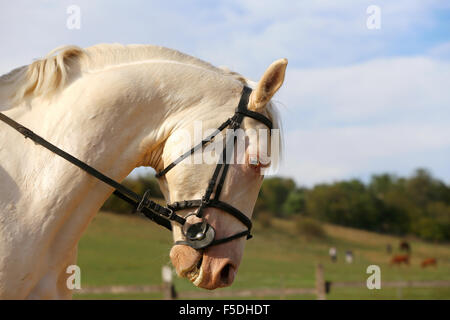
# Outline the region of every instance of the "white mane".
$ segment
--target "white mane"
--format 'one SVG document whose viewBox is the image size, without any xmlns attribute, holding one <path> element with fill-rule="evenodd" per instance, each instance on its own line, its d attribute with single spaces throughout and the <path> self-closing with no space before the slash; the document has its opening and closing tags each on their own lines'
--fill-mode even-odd
<svg viewBox="0 0 450 320">
<path fill-rule="evenodd" d="M 68 47 L 59 48 L 51 52 L 44 58 L 33 62 L 32 64 L 15 69 L 9 73 L 0 77 L 0 103 L 8 105 L 10 107 L 14 107 L 24 98 L 40 96 L 50 96 L 59 89 L 63 88 L 71 74 L 71 69 L 85 53 L 82 49 L 75 46 L 66 46 Z"/>
<path fill-rule="evenodd" d="M 25 98 L 29 98 L 41 96 L 49 97 L 65 87 L 71 79 L 80 75 L 84 71 L 96 71 L 104 69 L 109 66 L 152 60 L 162 60 L 178 62 L 188 65 L 193 65 L 225 75 L 232 76 L 246 84 L 246 79 L 236 73 L 215 67 L 208 63 L 178 51 L 158 46 L 147 45 L 100 44 L 84 49 L 74 46 L 65 46 L 53 50 L 44 58 L 35 61 L 29 65 L 14 69 L 9 73 L 0 77 L 0 103 L 5 104 L 12 108 Z"/>
</svg>

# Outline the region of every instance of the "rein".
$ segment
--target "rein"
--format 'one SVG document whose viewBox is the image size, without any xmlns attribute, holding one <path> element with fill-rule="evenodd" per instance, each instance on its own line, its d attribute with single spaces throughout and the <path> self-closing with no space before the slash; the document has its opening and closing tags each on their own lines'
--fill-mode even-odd
<svg viewBox="0 0 450 320">
<path fill-rule="evenodd" d="M 31 140 L 68 161 L 85 172 L 115 189 L 113 194 L 123 200 L 134 206 L 138 212 L 142 213 L 152 221 L 172 231 L 171 221 L 178 223 L 182 228 L 182 232 L 185 237 L 185 241 L 178 241 L 174 244 L 184 244 L 196 249 L 202 249 L 227 242 L 245 236 L 249 239 L 252 237 L 250 233 L 252 226 L 251 220 L 246 215 L 236 208 L 218 199 L 220 195 L 229 166 L 229 160 L 234 150 L 234 146 L 236 142 L 236 136 L 227 139 L 221 155 L 224 163 L 218 163 L 202 199 L 188 200 L 172 203 L 165 207 L 149 199 L 150 194 L 148 189 L 141 198 L 141 196 L 82 161 L 57 147 L 25 127 L 0 112 L 0 120 Z M 247 109 L 248 102 L 252 89 L 244 86 L 240 101 L 234 115 L 226 121 L 209 136 L 181 156 L 161 171 L 156 174 L 157 179 L 161 177 L 183 160 L 213 140 L 216 135 L 228 127 L 233 130 L 239 129 L 245 116 L 250 117 L 264 124 L 272 130 L 272 121 L 261 114 Z M 203 210 L 208 207 L 212 207 L 220 209 L 234 216 L 246 226 L 247 230 L 243 231 L 222 239 L 215 239 L 215 229 L 203 218 Z M 198 207 L 197 213 L 191 213 L 184 217 L 177 215 L 175 211 Z M 202 222 L 190 225 L 186 222 L 186 218 L 192 215 L 201 218 Z M 225 150 L 233 143 L 233 151 L 228 155 Z M 214 191 L 214 198 L 210 198 Z"/>
<path fill-rule="evenodd" d="M 136 208 L 140 206 L 141 211 L 146 217 L 172 231 L 172 227 L 169 220 L 173 220 L 181 224 L 185 224 L 185 220 L 182 216 L 175 215 L 171 209 L 161 206 L 153 201 L 140 196 L 128 188 L 107 176 L 80 160 L 76 158 L 52 144 L 29 129 L 16 122 L 2 113 L 0 113 L 0 120 L 4 122 L 19 132 L 26 138 L 28 138 L 71 163 L 84 171 L 112 187 L 115 189 L 114 194 L 120 198 L 136 207 Z M 142 205 L 144 200 L 146 205 Z"/>
</svg>

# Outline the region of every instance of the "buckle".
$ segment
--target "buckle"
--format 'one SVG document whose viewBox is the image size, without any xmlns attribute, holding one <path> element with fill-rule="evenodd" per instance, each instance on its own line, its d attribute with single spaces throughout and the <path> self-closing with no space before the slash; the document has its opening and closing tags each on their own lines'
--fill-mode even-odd
<svg viewBox="0 0 450 320">
<path fill-rule="evenodd" d="M 207 200 L 205 196 L 206 195 L 202 196 L 201 203 L 201 207 L 206 207 L 204 206 L 209 205 L 210 201 L 209 197 Z"/>
<path fill-rule="evenodd" d="M 173 220 L 175 219 L 177 215 L 175 214 L 174 210 L 168 207 L 165 209 L 169 210 L 169 212 L 168 219 Z"/>
<path fill-rule="evenodd" d="M 202 221 L 193 224 L 187 223 L 183 225 L 181 231 L 186 240 L 179 242 L 189 246 L 196 250 L 205 248 L 211 245 L 214 240 L 215 236 L 215 231 L 213 227 L 206 222 L 203 218 Z M 190 213 L 185 217 L 186 221 L 189 216 L 195 216 L 195 213 Z"/>
<path fill-rule="evenodd" d="M 237 117 L 236 115 L 229 119 L 231 120 L 230 125 L 229 124 L 230 129 L 234 130 L 238 128 L 240 125 L 241 124 L 237 121 Z"/>
<path fill-rule="evenodd" d="M 150 189 L 146 190 L 139 203 L 136 209 L 137 212 L 141 212 L 143 208 L 148 206 L 150 202 L 149 198 L 150 196 Z M 172 212 L 173 214 L 173 211 Z"/>
</svg>

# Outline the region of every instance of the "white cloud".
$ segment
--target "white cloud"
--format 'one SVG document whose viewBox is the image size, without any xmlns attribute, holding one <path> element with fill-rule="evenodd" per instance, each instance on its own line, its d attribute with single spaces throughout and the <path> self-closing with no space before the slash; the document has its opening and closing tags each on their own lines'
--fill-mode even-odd
<svg viewBox="0 0 450 320">
<path fill-rule="evenodd" d="M 409 170 L 422 166 L 434 169 L 439 176 L 448 178 L 450 158 L 450 92 L 447 87 L 450 82 L 450 63 L 422 57 L 374 60 L 352 66 L 326 69 L 290 70 L 287 77 L 286 86 L 278 97 L 289 108 L 282 111 L 286 124 L 286 160 L 279 173 L 285 175 L 293 175 L 299 183 L 309 184 L 346 178 L 352 176 L 361 176 L 376 172 L 405 172 L 405 167 Z"/>
<path fill-rule="evenodd" d="M 125 2 L 97 1 L 26 1 L 2 2 L 0 14 L 0 38 L 1 44 L 0 75 L 43 55 L 62 44 L 75 44 L 83 47 L 103 42 L 150 43 L 174 48 L 219 65 L 225 65 L 257 81 L 271 61 L 287 56 L 289 63 L 285 85 L 276 98 L 289 108 L 282 111 L 287 131 L 287 165 L 280 172 L 292 175 L 300 182 L 310 183 L 379 171 L 401 171 L 405 161 L 409 167 L 427 165 L 436 169 L 438 173 L 450 180 L 450 167 L 443 164 L 450 156 L 445 127 L 450 121 L 450 94 L 448 88 L 450 82 L 449 43 L 434 44 L 424 40 L 424 35 L 432 35 L 441 18 L 436 18 L 436 13 L 450 7 L 447 2 L 435 0 L 382 0 L 298 1 L 241 0 L 215 2 L 155 1 L 129 1 Z M 372 4 L 380 5 L 383 24 L 378 32 L 366 29 L 366 8 Z M 82 24 L 80 31 L 71 31 L 66 28 L 67 6 L 73 4 L 80 5 Z M 409 46 L 428 56 L 403 57 L 394 55 L 407 51 L 410 56 Z"/>
<path fill-rule="evenodd" d="M 433 28 L 437 24 L 433 13 L 445 4 L 438 1 L 403 0 L 395 1 L 379 0 L 376 4 L 380 6 L 382 14 L 382 28 L 376 31 L 366 29 L 367 14 L 365 9 L 374 2 L 369 0 L 359 1 L 263 1 L 251 0 L 249 1 L 235 1 L 234 6 L 222 6 L 222 17 L 209 28 L 213 33 L 206 30 L 200 35 L 208 37 L 208 41 L 200 42 L 196 52 L 205 58 L 219 64 L 224 64 L 252 78 L 257 78 L 273 60 L 285 57 L 290 60 L 291 65 L 299 66 L 318 67 L 343 66 L 372 59 L 376 56 L 391 55 L 395 49 L 404 45 L 408 46 L 412 39 L 417 42 L 417 35 Z"/>
<path fill-rule="evenodd" d="M 290 132 L 287 137 L 287 156 L 279 174 L 290 176 L 294 174 L 296 179 L 299 183 L 309 185 L 320 182 L 325 182 L 357 176 L 362 177 L 367 173 L 394 172 L 407 173 L 415 168 L 434 163 L 436 159 L 424 157 L 417 157 L 417 154 L 436 156 L 436 152 L 450 161 L 450 127 L 444 125 L 440 126 L 413 124 L 409 125 L 379 125 L 368 127 L 319 128 Z"/>
<path fill-rule="evenodd" d="M 435 60 L 423 57 L 403 58 L 379 59 L 345 67 L 313 69 L 289 69 L 287 73 L 286 85 L 279 98 L 291 108 L 290 112 L 302 119 L 302 114 L 307 114 L 310 118 L 305 121 L 325 123 L 330 121 L 335 123 L 389 121 L 405 122 L 413 120 L 437 121 L 450 119 L 450 92 L 447 87 L 450 82 L 450 62 Z"/>
<path fill-rule="evenodd" d="M 63 44 L 74 44 L 86 46 L 101 42 L 150 43 L 163 45 L 181 50 L 220 65 L 225 65 L 252 78 L 256 79 L 273 60 L 283 57 L 290 58 L 291 65 L 320 66 L 344 65 L 386 54 L 386 46 L 404 35 L 422 31 L 433 25 L 433 11 L 445 5 L 436 0 L 422 1 L 418 0 L 376 1 L 382 10 L 382 29 L 375 33 L 366 28 L 366 8 L 374 2 L 369 0 L 313 1 L 255 1 L 189 2 L 131 1 L 123 2 L 77 0 L 75 4 L 81 7 L 82 28 L 76 31 L 67 30 L 66 25 L 67 14 L 65 9 L 74 1 L 17 1 L 2 4 L 0 15 L 0 38 L 3 44 L 1 72 L 6 72 L 20 64 L 29 63 L 32 59 L 43 55 L 52 49 Z"/>
<path fill-rule="evenodd" d="M 431 48 L 428 52 L 429 55 L 437 59 L 443 59 L 450 60 L 450 41 L 448 42 L 441 43 Z"/>
</svg>

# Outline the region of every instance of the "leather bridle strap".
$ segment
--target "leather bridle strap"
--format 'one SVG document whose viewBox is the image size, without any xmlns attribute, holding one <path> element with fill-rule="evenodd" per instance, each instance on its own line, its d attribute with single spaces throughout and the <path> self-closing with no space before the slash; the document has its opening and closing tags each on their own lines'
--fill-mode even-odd
<svg viewBox="0 0 450 320">
<path fill-rule="evenodd" d="M 71 163 L 84 171 L 112 187 L 115 189 L 114 194 L 132 205 L 136 207 L 141 207 L 141 211 L 146 217 L 160 225 L 170 230 L 173 230 L 169 219 L 175 221 L 181 224 L 185 224 L 185 219 L 182 217 L 175 214 L 171 209 L 161 206 L 147 197 L 141 197 L 136 193 L 90 166 L 50 143 L 32 131 L 13 120 L 2 113 L 0 113 L 0 120 L 7 124 L 19 132 L 26 138 L 28 138 Z"/>
<path fill-rule="evenodd" d="M 217 129 L 210 135 L 204 139 L 198 144 L 186 152 L 165 168 L 161 171 L 155 174 L 155 177 L 159 178 L 160 177 L 164 175 L 179 163 L 191 155 L 198 150 L 201 149 L 207 144 L 213 140 L 215 136 L 225 129 L 231 122 L 233 118 L 229 118 Z"/>
<path fill-rule="evenodd" d="M 247 109 L 248 99 L 253 89 L 246 87 L 244 87 L 242 95 L 238 106 L 235 111 L 235 115 L 224 122 L 210 135 L 203 140 L 188 151 L 186 152 L 162 170 L 156 173 L 154 176 L 158 178 L 163 176 L 171 170 L 176 165 L 191 155 L 198 150 L 203 148 L 207 144 L 213 140 L 215 136 L 224 130 L 228 126 L 233 122 L 237 121 L 237 114 L 241 114 L 248 117 L 252 118 L 266 125 L 270 130 L 273 129 L 273 125 L 270 119 L 259 113 Z"/>
<path fill-rule="evenodd" d="M 222 201 L 214 199 L 210 201 L 208 206 L 223 210 L 232 215 L 242 222 L 248 229 L 252 229 L 252 223 L 250 219 L 244 214 L 239 210 L 232 206 Z M 197 199 L 195 200 L 186 200 L 172 203 L 167 206 L 174 211 L 178 211 L 191 208 L 195 208 L 200 207 L 202 203 L 202 199 Z"/>
<path fill-rule="evenodd" d="M 249 110 L 245 107 L 246 108 L 242 108 L 242 106 L 240 106 L 236 109 L 236 113 L 241 114 L 248 117 L 252 118 L 262 123 L 267 126 L 270 130 L 274 128 L 273 127 L 272 120 L 271 122 L 268 118 L 261 114 L 260 113 Z"/>
<path fill-rule="evenodd" d="M 223 238 L 219 239 L 214 239 L 208 246 L 208 247 L 218 245 L 237 239 L 245 236 L 247 240 L 252 238 L 253 237 L 250 233 L 250 230 L 247 230 L 240 232 L 228 237 Z M 190 245 L 192 244 L 187 241 L 180 240 L 175 242 L 175 245 L 185 245 L 192 246 Z"/>
<path fill-rule="evenodd" d="M 253 237 L 251 234 L 252 224 L 251 220 L 244 214 L 239 210 L 232 206 L 224 202 L 217 200 L 211 200 L 208 205 L 208 207 L 212 207 L 220 209 L 232 215 L 244 224 L 248 229 L 243 231 L 227 237 L 219 239 L 215 239 L 208 245 L 211 246 L 222 244 L 245 236 L 247 240 Z M 202 203 L 201 198 L 196 200 L 189 200 L 185 201 L 175 202 L 169 205 L 172 210 L 177 211 L 192 208 L 200 207 Z M 190 243 L 186 241 L 181 240 L 174 243 L 180 245 L 190 245 Z"/>
<path fill-rule="evenodd" d="M 233 155 L 237 137 L 233 135 L 226 138 L 225 145 L 221 154 L 222 162 L 218 163 L 209 182 L 202 199 L 191 200 L 175 202 L 167 206 L 175 211 L 192 208 L 198 208 L 195 214 L 197 217 L 203 219 L 203 214 L 205 208 L 211 207 L 219 209 L 230 214 L 243 223 L 247 228 L 247 230 L 237 233 L 231 236 L 220 239 L 215 239 L 205 246 L 211 246 L 220 244 L 246 236 L 248 240 L 252 237 L 251 232 L 252 224 L 250 219 L 246 215 L 236 208 L 226 203 L 219 200 L 220 195 L 222 190 L 229 167 L 230 159 Z M 156 177 L 160 178 L 170 171 L 176 165 L 214 139 L 216 135 L 227 127 L 234 131 L 241 126 L 244 117 L 250 117 L 264 124 L 270 129 L 272 129 L 272 122 L 268 118 L 261 114 L 247 109 L 247 107 L 252 89 L 244 86 L 242 94 L 234 115 L 226 121 L 212 134 L 171 163 L 161 171 L 156 174 Z M 202 231 L 206 233 L 207 228 L 212 226 L 207 226 L 205 221 L 203 220 Z M 191 245 L 189 241 L 176 241 L 175 244 L 182 244 Z M 214 191 L 214 198 L 211 198 Z M 227 150 L 232 152 L 227 153 Z"/>
</svg>

